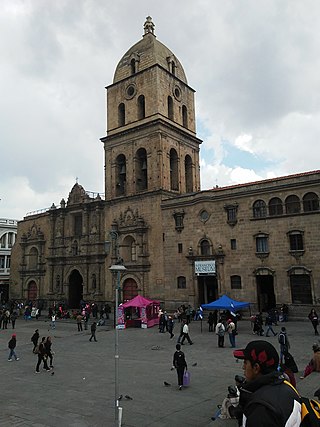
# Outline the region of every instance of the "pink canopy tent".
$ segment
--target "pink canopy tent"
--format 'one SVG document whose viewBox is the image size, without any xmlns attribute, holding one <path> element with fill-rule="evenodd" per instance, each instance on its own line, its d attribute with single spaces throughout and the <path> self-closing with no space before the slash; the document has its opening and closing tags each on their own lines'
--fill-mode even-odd
<svg viewBox="0 0 320 427">
<path fill-rule="evenodd" d="M 137 326 L 143 328 L 151 327 L 159 323 L 159 317 L 158 315 L 160 306 L 160 302 L 155 300 L 151 300 L 144 297 L 140 295 L 138 295 L 131 300 L 124 303 L 119 306 L 118 311 L 118 324 L 120 328 L 123 328 L 131 326 Z"/>
</svg>

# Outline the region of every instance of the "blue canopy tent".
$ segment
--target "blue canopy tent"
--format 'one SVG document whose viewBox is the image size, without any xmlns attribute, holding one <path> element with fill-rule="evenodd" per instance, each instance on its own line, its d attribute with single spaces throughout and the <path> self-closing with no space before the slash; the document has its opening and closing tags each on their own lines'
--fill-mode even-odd
<svg viewBox="0 0 320 427">
<path fill-rule="evenodd" d="M 245 308 L 251 307 L 249 302 L 241 302 L 234 300 L 230 298 L 226 295 L 223 295 L 217 300 L 207 304 L 203 304 L 201 305 L 202 309 L 211 310 L 216 310 L 214 309 L 223 310 L 228 310 L 231 312 L 235 312 Z"/>
</svg>

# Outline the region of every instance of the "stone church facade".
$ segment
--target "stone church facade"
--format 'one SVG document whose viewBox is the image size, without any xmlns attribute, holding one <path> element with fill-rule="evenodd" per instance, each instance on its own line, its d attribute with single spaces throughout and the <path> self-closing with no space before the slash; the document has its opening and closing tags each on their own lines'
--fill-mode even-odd
<svg viewBox="0 0 320 427">
<path fill-rule="evenodd" d="M 153 21 L 148 16 L 142 39 L 128 50 L 117 65 L 112 83 L 107 88 L 107 134 L 102 139 L 105 157 L 105 196 L 87 193 L 77 182 L 69 193 L 68 199 L 40 214 L 28 215 L 18 225 L 17 239 L 12 251 L 10 289 L 11 298 L 37 300 L 50 304 L 54 301 L 64 301 L 71 307 L 77 307 L 81 299 L 99 302 L 114 302 L 115 280 L 108 268 L 121 258 L 127 270 L 121 275 L 121 301 L 139 294 L 162 301 L 169 311 L 183 303 L 194 306 L 211 301 L 225 293 L 236 299 L 249 301 L 262 310 L 284 303 L 306 310 L 320 302 L 319 232 L 320 218 L 319 202 L 320 190 L 320 170 L 263 181 L 201 191 L 199 155 L 201 140 L 196 137 L 194 90 L 189 86 L 183 67 L 175 55 L 155 37 Z"/>
</svg>

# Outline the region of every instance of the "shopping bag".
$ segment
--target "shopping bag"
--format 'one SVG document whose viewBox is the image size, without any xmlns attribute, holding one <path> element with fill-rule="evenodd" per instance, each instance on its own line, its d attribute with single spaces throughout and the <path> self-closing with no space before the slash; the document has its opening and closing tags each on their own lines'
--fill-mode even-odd
<svg viewBox="0 0 320 427">
<path fill-rule="evenodd" d="M 190 385 L 190 381 L 191 375 L 189 371 L 185 371 L 183 377 L 183 386 L 188 386 Z"/>
</svg>

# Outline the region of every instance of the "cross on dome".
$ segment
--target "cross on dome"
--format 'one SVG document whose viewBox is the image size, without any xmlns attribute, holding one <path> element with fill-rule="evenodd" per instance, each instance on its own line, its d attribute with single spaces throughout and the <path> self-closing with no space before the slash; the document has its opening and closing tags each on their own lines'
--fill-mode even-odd
<svg viewBox="0 0 320 427">
<path fill-rule="evenodd" d="M 147 16 L 149 17 L 146 17 L 146 20 L 144 24 L 144 34 L 150 33 L 154 34 L 154 30 L 155 26 L 153 22 L 151 16 Z"/>
</svg>

